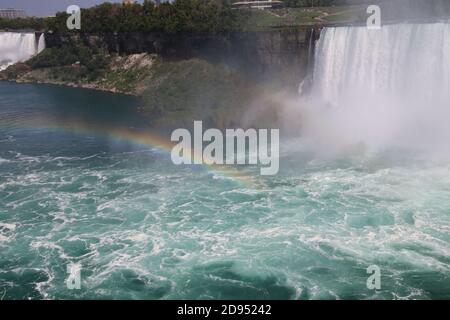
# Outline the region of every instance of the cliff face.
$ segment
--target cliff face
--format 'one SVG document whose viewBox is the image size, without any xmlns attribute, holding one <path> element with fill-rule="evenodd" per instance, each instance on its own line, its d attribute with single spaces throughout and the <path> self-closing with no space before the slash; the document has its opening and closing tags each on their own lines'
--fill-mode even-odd
<svg viewBox="0 0 450 320">
<path fill-rule="evenodd" d="M 147 33 L 91 34 L 78 34 L 68 35 L 46 34 L 47 47 L 56 47 L 68 42 L 82 42 L 87 45 L 101 47 L 108 51 L 121 54 L 154 53 L 168 60 L 182 60 L 194 58 L 204 59 L 210 62 L 226 64 L 260 80 L 277 80 L 282 84 L 293 88 L 297 86 L 306 75 L 308 68 L 308 57 L 311 58 L 311 40 L 312 32 L 310 28 L 292 28 L 290 29 L 276 30 L 261 32 L 239 32 L 223 34 L 166 34 L 157 32 Z"/>
</svg>

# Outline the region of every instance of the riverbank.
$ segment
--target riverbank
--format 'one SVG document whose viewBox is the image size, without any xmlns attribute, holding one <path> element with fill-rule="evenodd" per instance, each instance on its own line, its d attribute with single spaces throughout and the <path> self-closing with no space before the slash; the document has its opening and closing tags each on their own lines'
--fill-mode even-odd
<svg viewBox="0 0 450 320">
<path fill-rule="evenodd" d="M 30 62 L 24 63 L 18 63 L 8 68 L 0 73 L 0 80 L 7 80 L 19 83 L 41 83 L 67 86 L 71 87 L 91 89 L 116 93 L 138 96 L 143 93 L 145 87 L 142 83 L 150 74 L 152 66 L 158 58 L 156 55 L 143 53 L 124 56 L 115 55 L 103 57 L 108 61 L 105 67 L 97 69 L 91 69 L 87 66 L 82 64 L 78 61 L 69 65 L 41 67 L 34 67 L 33 58 Z"/>
<path fill-rule="evenodd" d="M 108 61 L 104 66 L 95 68 L 89 67 L 93 62 L 87 60 L 66 65 L 61 65 L 60 56 L 54 49 L 46 49 L 43 53 L 24 63 L 16 63 L 0 73 L 0 80 L 6 80 L 18 83 L 37 83 L 89 89 L 129 95 L 139 97 L 142 102 L 141 109 L 142 114 L 152 119 L 152 127 L 159 129 L 171 129 L 191 126 L 194 120 L 203 120 L 206 126 L 218 128 L 235 127 L 258 127 L 262 125 L 269 128 L 278 122 L 277 104 L 272 96 L 275 91 L 279 92 L 280 88 L 268 82 L 251 82 L 249 74 L 220 63 L 214 64 L 206 60 L 195 58 L 176 61 L 167 60 L 155 54 L 142 53 L 121 56 L 114 54 L 102 56 L 101 61 Z"/>
</svg>

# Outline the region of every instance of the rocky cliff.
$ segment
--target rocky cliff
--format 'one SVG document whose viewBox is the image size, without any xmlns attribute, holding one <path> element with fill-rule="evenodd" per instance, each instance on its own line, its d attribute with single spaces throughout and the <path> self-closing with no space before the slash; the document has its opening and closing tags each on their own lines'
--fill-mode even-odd
<svg viewBox="0 0 450 320">
<path fill-rule="evenodd" d="M 142 112 L 150 114 L 153 119 L 152 126 L 160 128 L 176 128 L 196 120 L 204 120 L 206 125 L 218 128 L 233 127 L 275 127 L 279 121 L 280 103 L 285 95 L 297 94 L 298 87 L 310 71 L 314 54 L 314 42 L 319 33 L 310 28 L 289 28 L 260 32 L 241 32 L 222 34 L 192 34 L 133 33 L 121 34 L 88 34 L 78 33 L 67 35 L 46 33 L 47 49 L 25 63 L 13 65 L 0 74 L 0 78 L 21 82 L 47 83 L 133 94 L 143 98 Z"/>
<path fill-rule="evenodd" d="M 167 34 L 155 32 L 147 33 L 78 34 L 68 35 L 46 34 L 47 47 L 57 47 L 69 42 L 81 42 L 89 46 L 101 47 L 109 52 L 122 54 L 151 53 L 157 54 L 167 60 L 184 60 L 194 58 L 203 59 L 213 63 L 219 63 L 227 65 L 260 80 L 276 80 L 282 84 L 296 88 L 301 81 L 306 75 L 311 57 L 311 37 L 315 37 L 312 28 L 289 28 L 280 30 L 273 30 L 261 32 L 238 32 L 222 34 Z"/>
</svg>

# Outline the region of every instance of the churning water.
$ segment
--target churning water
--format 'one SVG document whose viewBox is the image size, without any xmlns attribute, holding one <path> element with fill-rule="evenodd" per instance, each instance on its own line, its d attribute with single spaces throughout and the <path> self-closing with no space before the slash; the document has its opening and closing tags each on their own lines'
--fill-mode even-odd
<svg viewBox="0 0 450 320">
<path fill-rule="evenodd" d="M 139 146 L 111 135 L 103 128 L 101 132 L 78 129 L 103 124 L 102 128 L 118 126 L 143 127 L 146 121 L 135 112 L 135 102 L 130 98 L 70 88 L 0 83 L 0 294 L 5 298 L 124 298 L 159 299 L 182 298 L 297 298 L 301 299 L 346 298 L 449 298 L 449 255 L 450 166 L 413 164 L 407 165 L 397 159 L 364 156 L 337 160 L 320 160 L 300 149 L 301 142 L 286 142 L 282 154 L 280 175 L 272 177 L 259 178 L 257 168 L 243 168 L 261 180 L 253 188 L 200 168 L 173 166 L 168 154 L 147 146 Z M 81 263 L 82 290 L 69 290 L 66 285 L 66 266 L 71 263 Z M 382 288 L 378 293 L 366 288 L 366 267 L 377 264 L 382 270 Z"/>
<path fill-rule="evenodd" d="M 272 177 L 260 177 L 258 167 L 239 168 L 259 183 L 244 184 L 201 167 L 174 167 L 167 152 L 116 135 L 115 127 L 142 130 L 148 121 L 137 113 L 134 99 L 97 92 L 49 86 L 0 84 L 0 298 L 70 298 L 189 299 L 203 298 L 341 299 L 450 298 L 450 164 L 445 158 L 420 152 L 409 142 L 428 140 L 406 134 L 416 119 L 427 120 L 416 130 L 434 138 L 434 151 L 444 147 L 446 131 L 436 113 L 447 114 L 443 103 L 448 101 L 449 61 L 448 24 L 392 26 L 367 38 L 361 28 L 324 29 L 318 45 L 314 78 L 314 95 L 323 107 L 306 109 L 303 119 L 304 137 L 282 141 L 280 173 Z M 69 290 L 65 284 L 67 265 L 78 262 L 81 267 L 81 290 Z M 381 270 L 381 289 L 376 291 L 366 288 L 367 268 L 376 264 Z M 406 118 L 405 101 L 410 102 L 416 115 Z M 439 131 L 434 131 L 426 124 L 435 118 Z M 332 148 L 344 151 L 326 154 Z M 424 112 L 422 101 L 430 102 Z M 404 130 L 394 129 L 402 123 Z"/>
</svg>

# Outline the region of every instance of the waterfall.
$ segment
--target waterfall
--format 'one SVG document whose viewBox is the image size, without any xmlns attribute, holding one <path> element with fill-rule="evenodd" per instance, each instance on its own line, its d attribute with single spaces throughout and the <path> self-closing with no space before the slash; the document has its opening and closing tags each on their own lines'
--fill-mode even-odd
<svg viewBox="0 0 450 320">
<path fill-rule="evenodd" d="M 41 34 L 38 41 L 37 53 L 38 53 L 42 52 L 45 48 L 46 46 L 45 39 L 45 35 L 43 34 Z"/>
<path fill-rule="evenodd" d="M 383 26 L 381 30 L 370 30 L 365 27 L 347 27 L 327 28 L 323 30 L 317 46 L 315 58 L 317 62 L 314 69 L 314 85 L 315 93 L 331 104 L 337 104 L 348 96 L 355 100 L 355 94 L 364 95 L 365 98 L 386 94 L 404 97 L 409 95 L 427 102 L 441 98 L 448 98 L 450 91 L 450 23 L 434 23 L 432 24 L 404 24 Z"/>
<path fill-rule="evenodd" d="M 308 51 L 307 62 L 307 74 L 305 78 L 300 84 L 298 88 L 298 92 L 300 96 L 309 92 L 312 83 L 312 79 L 311 72 L 314 65 L 314 50 L 316 33 L 314 28 L 311 28 L 309 35 Z"/>
<path fill-rule="evenodd" d="M 44 49 L 45 49 L 45 37 L 42 33 L 38 40 L 35 33 L 27 33 L 5 32 L 0 32 L 0 70 L 5 70 L 8 66 L 18 62 L 22 62 L 27 60 Z"/>
<path fill-rule="evenodd" d="M 342 27 L 324 28 L 316 45 L 313 75 L 313 86 L 311 96 L 316 105 L 305 112 L 308 123 L 304 124 L 306 133 L 316 137 L 343 145 L 359 144 L 369 148 L 422 148 L 446 149 L 450 155 L 450 126 L 447 122 L 450 116 L 450 23 L 446 22 L 424 24 L 409 24 L 385 25 L 379 30 L 370 30 L 365 27 Z"/>
</svg>

